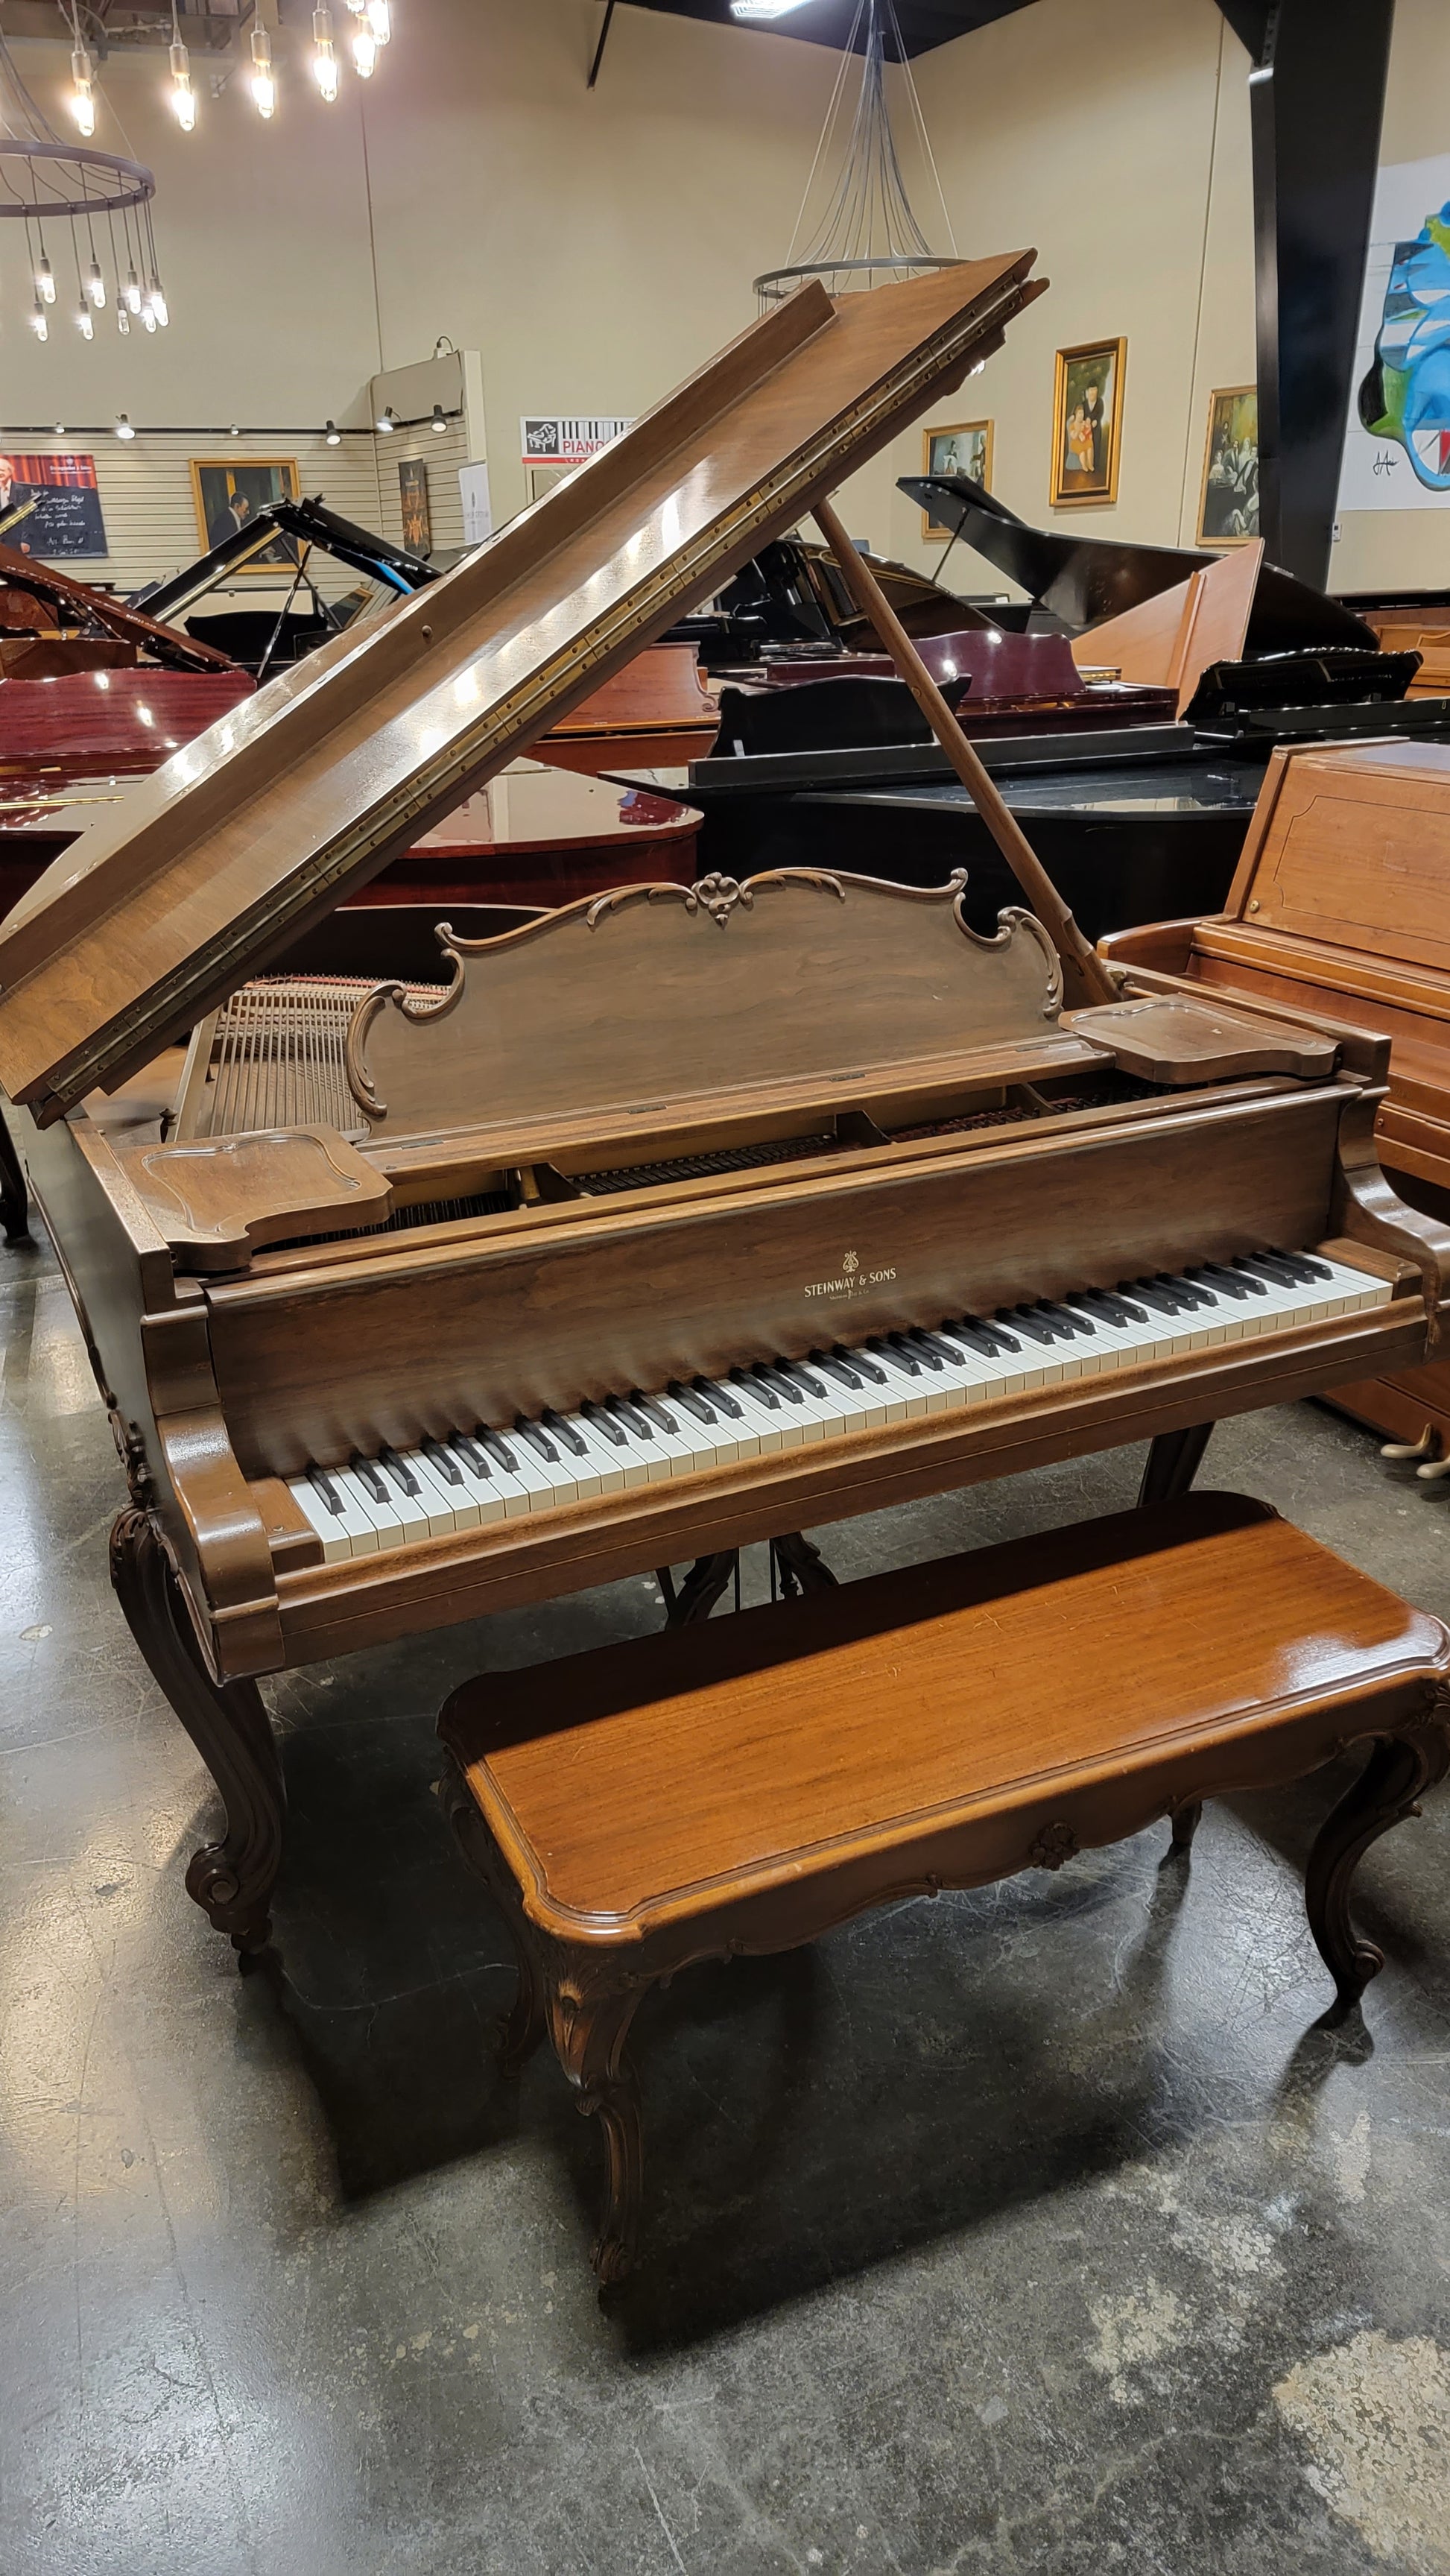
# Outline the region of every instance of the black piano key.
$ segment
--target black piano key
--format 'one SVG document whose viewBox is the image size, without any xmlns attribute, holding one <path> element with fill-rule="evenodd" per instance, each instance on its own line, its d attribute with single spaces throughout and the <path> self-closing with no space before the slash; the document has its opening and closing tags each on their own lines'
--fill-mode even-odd
<svg viewBox="0 0 1450 2576">
<path fill-rule="evenodd" d="M 909 1354 L 934 1374 L 941 1374 L 945 1364 L 942 1358 L 922 1336 L 913 1331 L 894 1332 L 887 1337 L 890 1346 Z"/>
<path fill-rule="evenodd" d="M 1296 1282 L 1307 1284 L 1330 1279 L 1333 1274 L 1329 1265 L 1315 1256 L 1299 1251 L 1287 1251 L 1275 1246 L 1267 1248 L 1273 1257 L 1281 1261 L 1293 1272 Z"/>
<path fill-rule="evenodd" d="M 743 1409 L 726 1388 L 712 1380 L 701 1378 L 694 1382 L 696 1389 L 710 1405 L 714 1407 L 728 1419 L 738 1421 L 743 1419 Z"/>
<path fill-rule="evenodd" d="M 669 1434 L 676 1433 L 678 1426 L 673 1416 L 654 1398 L 634 1390 L 629 1401 L 641 1409 L 655 1427 Z"/>
<path fill-rule="evenodd" d="M 548 1409 L 541 1415 L 541 1421 L 551 1434 L 557 1439 L 576 1457 L 583 1457 L 588 1455 L 587 1445 L 575 1429 L 552 1409 Z"/>
<path fill-rule="evenodd" d="M 389 1500 L 385 1482 L 373 1462 L 360 1453 L 354 1453 L 350 1463 L 351 1469 L 375 1501 L 386 1504 Z"/>
<path fill-rule="evenodd" d="M 344 1505 L 335 1485 L 325 1470 L 314 1465 L 307 1469 L 308 1478 L 330 1512 L 337 1516 L 344 1516 Z"/>
<path fill-rule="evenodd" d="M 817 1400 L 824 1400 L 827 1393 L 825 1385 L 811 1374 L 805 1363 L 780 1361 L 775 1364 L 779 1372 L 803 1389 L 804 1393 Z"/>
<path fill-rule="evenodd" d="M 1043 1347 L 1050 1347 L 1056 1341 L 1067 1337 L 1058 1328 L 1037 1317 L 1028 1309 L 1019 1308 L 1003 1311 L 1009 1313 L 1013 1329 L 1022 1332 L 1032 1341 Z"/>
<path fill-rule="evenodd" d="M 919 1329 L 912 1333 L 912 1340 L 927 1352 L 934 1352 L 938 1358 L 954 1367 L 959 1364 L 960 1353 L 937 1333 Z"/>
<path fill-rule="evenodd" d="M 1190 1271 L 1158 1275 L 1158 1284 L 1165 1286 L 1171 1291 L 1183 1295 L 1188 1311 L 1211 1308 L 1215 1302 L 1216 1288 L 1199 1266 Z"/>
<path fill-rule="evenodd" d="M 750 1372 L 738 1367 L 730 1372 L 731 1382 L 743 1386 L 750 1392 L 769 1410 L 781 1410 L 781 1398 L 770 1386 L 755 1379 Z"/>
<path fill-rule="evenodd" d="M 517 1417 L 514 1428 L 516 1435 L 531 1446 L 549 1464 L 557 1463 L 558 1452 L 553 1443 L 541 1428 L 522 1417 Z"/>
<path fill-rule="evenodd" d="M 1103 1291 L 1075 1292 L 1063 1301 L 1071 1308 L 1080 1309 L 1109 1323 L 1120 1327 L 1130 1323 L 1147 1323 L 1148 1309 L 1111 1292 Z"/>
<path fill-rule="evenodd" d="M 994 1357 L 1021 1352 L 1021 1343 L 996 1324 L 970 1315 L 952 1321 L 941 1328 L 944 1333 L 980 1355 Z"/>
<path fill-rule="evenodd" d="M 713 1425 L 717 1419 L 716 1412 L 702 1394 L 675 1381 L 671 1381 L 666 1390 L 672 1401 L 697 1421 L 705 1425 Z"/>
<path fill-rule="evenodd" d="M 1095 1327 L 1090 1317 L 1073 1312 L 1070 1303 L 1041 1300 L 1034 1310 L 1063 1325 L 1069 1336 L 1094 1337 Z"/>
<path fill-rule="evenodd" d="M 766 1388 L 778 1390 L 791 1404 L 800 1405 L 805 1401 L 803 1390 L 798 1387 L 775 1366 L 761 1363 L 751 1373 L 752 1377 Z"/>
<path fill-rule="evenodd" d="M 446 1484 L 462 1488 L 463 1480 L 461 1471 L 442 1443 L 431 1437 L 426 1437 L 421 1444 L 422 1452 Z"/>
<path fill-rule="evenodd" d="M 379 1462 L 403 1492 L 411 1498 L 418 1498 L 420 1491 L 418 1481 L 403 1459 L 388 1445 L 379 1451 Z"/>
<path fill-rule="evenodd" d="M 513 1453 L 495 1431 L 487 1425 L 479 1425 L 476 1434 L 477 1439 L 490 1457 L 508 1473 L 517 1473 L 517 1461 Z"/>
<path fill-rule="evenodd" d="M 844 1358 L 814 1349 L 810 1355 L 810 1364 L 835 1382 L 854 1392 L 859 1391 L 865 1381 L 861 1373 Z"/>
<path fill-rule="evenodd" d="M 1185 1295 L 1171 1291 L 1161 1282 L 1145 1279 L 1130 1283 L 1124 1292 L 1139 1300 L 1153 1312 L 1171 1320 L 1192 1310 L 1196 1301 Z"/>
<path fill-rule="evenodd" d="M 889 1336 L 875 1336 L 865 1346 L 868 1351 L 881 1354 L 887 1361 L 909 1376 L 914 1377 L 922 1374 L 922 1363 L 908 1349 L 894 1349 Z"/>
<path fill-rule="evenodd" d="M 491 1481 L 492 1467 L 486 1454 L 479 1444 L 467 1434 L 455 1433 L 450 1436 L 449 1445 L 468 1465 L 474 1475 Z"/>
<path fill-rule="evenodd" d="M 1213 1264 L 1204 1264 L 1199 1267 L 1196 1276 L 1217 1295 L 1225 1296 L 1239 1303 L 1246 1302 L 1252 1295 L 1264 1296 L 1268 1294 L 1267 1283 Z"/>
<path fill-rule="evenodd" d="M 653 1442 L 655 1436 L 653 1427 L 645 1415 L 627 1399 L 619 1396 L 612 1396 L 604 1400 L 607 1408 L 625 1428 L 640 1438 Z"/>
<path fill-rule="evenodd" d="M 627 1447 L 628 1443 L 624 1431 L 602 1404 L 587 1399 L 579 1408 L 583 1417 L 613 1445 L 619 1447 Z"/>
<path fill-rule="evenodd" d="M 887 1374 L 876 1361 L 870 1358 L 867 1351 L 859 1348 L 844 1350 L 838 1344 L 834 1349 L 833 1355 L 860 1374 L 869 1383 L 884 1385 L 888 1383 Z"/>
</svg>

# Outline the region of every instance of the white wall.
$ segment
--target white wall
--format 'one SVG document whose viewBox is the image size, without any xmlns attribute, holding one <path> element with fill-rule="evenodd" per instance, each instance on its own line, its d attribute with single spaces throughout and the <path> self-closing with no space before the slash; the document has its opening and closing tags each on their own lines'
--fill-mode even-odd
<svg viewBox="0 0 1450 2576">
<path fill-rule="evenodd" d="M 104 74 L 135 148 L 159 173 L 156 217 L 174 320 L 167 334 L 84 345 L 63 319 L 46 349 L 26 331 L 13 288 L 0 301 L 0 436 L 45 421 L 274 424 L 366 421 L 369 377 L 428 357 L 439 333 L 481 353 L 495 522 L 526 499 L 517 420 L 522 412 L 638 414 L 752 317 L 751 276 L 784 259 L 838 62 L 825 47 L 620 6 L 596 91 L 584 83 L 600 24 L 599 0 L 408 0 L 375 81 L 325 108 L 281 38 L 282 99 L 272 126 L 261 125 L 239 78 L 216 100 L 203 92 L 197 134 L 182 138 L 162 102 L 163 57 L 114 58 Z M 961 251 L 981 254 L 1034 244 L 1051 288 L 980 377 L 931 417 L 995 419 L 997 490 L 1026 517 L 1047 521 L 1054 350 L 1061 344 L 1127 334 L 1122 481 L 1117 506 L 1060 513 L 1056 524 L 1165 542 L 1193 541 L 1210 389 L 1253 380 L 1254 345 L 1247 58 L 1212 0 L 1035 0 L 1013 16 L 917 59 L 917 77 Z M 1436 150 L 1450 121 L 1450 11 L 1443 0 L 1400 0 L 1385 145 L 1391 159 Z M 922 565 L 937 557 L 893 479 L 920 466 L 919 430 L 846 485 L 843 512 L 854 533 Z M 23 67 L 54 107 L 66 75 L 65 51 L 23 47 Z M 1398 523 L 1386 519 L 1355 542 L 1354 577 L 1370 581 Z M 396 534 L 396 473 L 385 449 L 374 510 Z M 951 575 L 960 587 L 989 586 L 992 575 L 958 554 Z M 934 201 L 913 170 L 918 209 L 935 232 Z M 161 451 L 138 439 L 126 473 Z M 125 148 L 103 119 L 98 141 Z"/>
</svg>

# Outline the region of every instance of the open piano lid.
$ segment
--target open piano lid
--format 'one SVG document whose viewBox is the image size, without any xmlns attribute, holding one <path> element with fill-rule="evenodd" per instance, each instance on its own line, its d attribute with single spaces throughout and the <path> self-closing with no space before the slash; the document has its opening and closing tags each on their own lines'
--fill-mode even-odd
<svg viewBox="0 0 1450 2576">
<path fill-rule="evenodd" d="M 0 1088 L 48 1125 L 97 1086 L 115 1085 L 371 877 L 804 511 L 999 343 L 1008 321 L 1040 292 L 1027 251 L 833 301 L 813 282 L 762 317 L 652 412 L 435 584 L 330 643 L 227 715 L 83 834 L 0 926 Z"/>
<path fill-rule="evenodd" d="M 897 487 L 941 525 L 978 552 L 1075 634 L 1136 608 L 1187 580 L 1215 559 L 1211 549 L 1184 549 L 1031 527 L 977 483 L 966 476 L 902 477 Z M 1377 640 L 1366 622 L 1341 603 L 1266 560 L 1259 565 L 1247 626 L 1244 651 L 1259 654 L 1344 644 L 1373 648 Z"/>
</svg>

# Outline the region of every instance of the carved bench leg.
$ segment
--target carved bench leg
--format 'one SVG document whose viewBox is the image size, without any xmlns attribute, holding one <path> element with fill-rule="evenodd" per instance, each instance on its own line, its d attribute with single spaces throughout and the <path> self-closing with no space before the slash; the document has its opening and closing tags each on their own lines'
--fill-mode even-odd
<svg viewBox="0 0 1450 2576">
<path fill-rule="evenodd" d="M 772 1541 L 773 1553 L 779 1570 L 783 1597 L 791 1598 L 794 1594 L 838 1588 L 838 1580 L 816 1546 L 801 1533 L 792 1533 Z"/>
<path fill-rule="evenodd" d="M 707 1619 L 734 1576 L 738 1563 L 738 1551 L 730 1550 L 713 1553 L 696 1560 L 689 1574 L 677 1589 L 660 1584 L 667 1603 L 666 1628 L 675 1628 Z"/>
<path fill-rule="evenodd" d="M 7 1244 L 23 1240 L 29 1235 L 29 1207 L 26 1181 L 19 1155 L 4 1119 L 0 1114 L 0 1224 Z"/>
<path fill-rule="evenodd" d="M 739 1568 L 739 1551 L 720 1551 L 696 1560 L 683 1583 L 676 1588 L 668 1567 L 656 1574 L 666 1605 L 666 1628 L 673 1628 L 707 1619 Z M 791 1533 L 771 1541 L 772 1571 L 779 1579 L 782 1598 L 791 1598 L 807 1592 L 836 1588 L 838 1581 L 813 1542 L 800 1533 Z"/>
<path fill-rule="evenodd" d="M 1450 1739 L 1445 1732 L 1450 1703 L 1440 1701 L 1435 1718 L 1397 1738 L 1376 1742 L 1362 1773 L 1328 1818 L 1312 1848 L 1306 1874 L 1306 1904 L 1311 1932 L 1336 1985 L 1339 2011 L 1349 2011 L 1385 1962 L 1376 1944 L 1356 1937 L 1349 1913 L 1349 1888 L 1362 1854 L 1393 1825 L 1419 1812 L 1418 1801 L 1423 1790 L 1444 1776 L 1450 1764 Z"/>
<path fill-rule="evenodd" d="M 1203 1801 L 1199 1800 L 1187 1803 L 1173 1811 L 1171 1817 L 1172 1831 L 1168 1859 L 1188 1855 L 1201 1818 Z"/>
<path fill-rule="evenodd" d="M 599 2233 L 591 2249 L 591 2262 L 602 2287 L 623 2279 L 633 2265 L 637 2249 L 643 2172 L 643 2134 L 638 2079 L 625 2051 L 628 2033 L 645 1988 L 607 1987 L 594 1991 L 566 1966 L 550 1984 L 547 2003 L 550 2032 L 558 2059 L 575 2091 L 580 2114 L 598 2116 L 604 2133 L 607 2166 L 605 2208 Z"/>
<path fill-rule="evenodd" d="M 215 1683 L 207 1673 L 172 1567 L 151 1516 L 133 1505 L 119 1514 L 111 1534 L 111 1580 L 135 1642 L 213 1778 L 226 1810 L 225 1836 L 193 1853 L 186 1875 L 187 1892 L 244 1958 L 262 1949 L 271 1935 L 269 1904 L 281 1857 L 286 1800 L 279 1757 L 269 1718 L 254 1682 Z"/>
<path fill-rule="evenodd" d="M 1151 1442 L 1137 1500 L 1139 1509 L 1174 1500 L 1190 1491 L 1214 1427 L 1211 1423 L 1156 1435 Z"/>
</svg>

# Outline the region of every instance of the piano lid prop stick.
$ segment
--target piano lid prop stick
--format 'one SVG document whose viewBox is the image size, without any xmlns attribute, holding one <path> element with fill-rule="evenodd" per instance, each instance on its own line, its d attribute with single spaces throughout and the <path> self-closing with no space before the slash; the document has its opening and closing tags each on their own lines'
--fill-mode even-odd
<svg viewBox="0 0 1450 2576">
<path fill-rule="evenodd" d="M 1111 976 L 1080 929 L 932 678 L 914 644 L 887 601 L 871 569 L 853 545 L 833 506 L 825 500 L 813 504 L 814 516 L 840 568 L 855 605 L 875 629 L 1018 882 L 1029 905 L 1052 937 L 1067 972 L 1076 974 L 1089 1002 L 1116 1002 L 1120 997 Z"/>
</svg>

